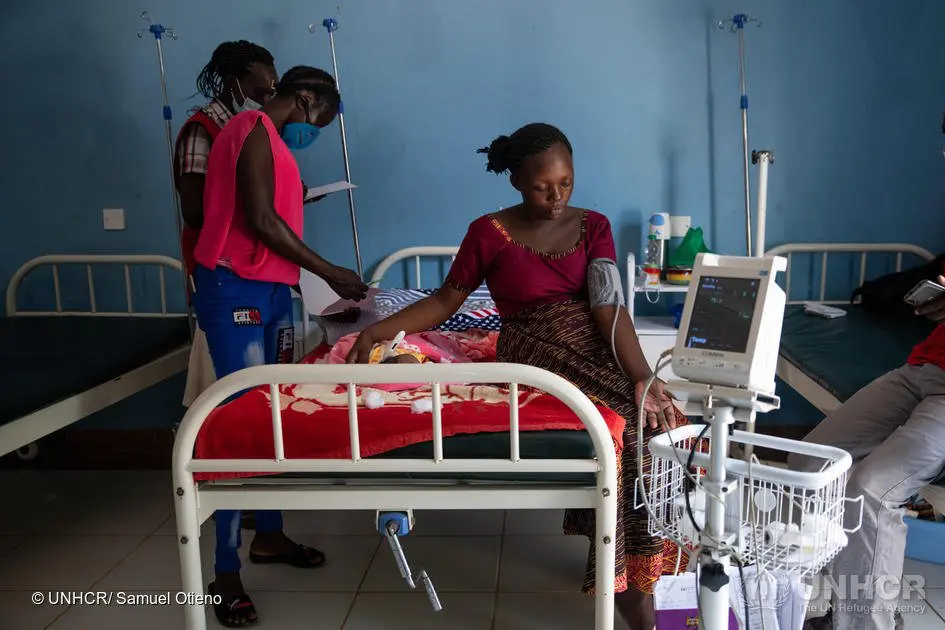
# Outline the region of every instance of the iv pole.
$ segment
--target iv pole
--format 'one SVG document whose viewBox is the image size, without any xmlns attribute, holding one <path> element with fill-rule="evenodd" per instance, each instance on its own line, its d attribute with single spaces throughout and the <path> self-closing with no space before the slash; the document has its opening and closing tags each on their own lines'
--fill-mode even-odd
<svg viewBox="0 0 945 630">
<path fill-rule="evenodd" d="M 756 26 L 761 27 L 761 22 L 744 14 L 738 14 L 729 20 L 723 20 L 718 23 L 720 30 L 728 27 L 730 31 L 738 34 L 739 52 L 739 82 L 742 131 L 744 198 L 746 222 L 746 240 L 747 256 L 752 257 L 752 243 L 751 232 L 752 228 L 750 198 L 749 163 L 748 132 L 748 121 L 747 117 L 748 101 L 746 85 L 745 70 L 744 28 L 746 24 L 754 22 Z"/>
<path fill-rule="evenodd" d="M 755 257 L 762 258 L 765 254 L 765 239 L 768 179 L 768 171 L 769 165 L 774 163 L 774 156 L 772 151 L 768 150 L 757 150 L 752 152 L 752 164 L 759 164 L 758 181 L 758 198 L 756 207 L 757 233 L 755 246 Z"/>
<path fill-rule="evenodd" d="M 353 189 L 348 188 L 347 192 L 358 274 L 363 278 L 363 271 L 356 217 Z M 337 20 L 330 18 L 325 18 L 320 25 L 328 31 L 333 71 L 337 89 L 341 92 L 340 80 L 338 72 L 333 34 L 339 27 Z M 351 175 L 347 145 L 343 106 L 339 110 L 338 114 L 346 180 L 350 183 Z M 318 26 L 315 22 L 308 26 L 309 32 L 314 34 Z"/>
<path fill-rule="evenodd" d="M 165 68 L 162 45 L 162 38 L 165 34 L 172 39 L 177 39 L 176 34 L 172 28 L 168 28 L 160 24 L 153 24 L 149 11 L 144 11 L 140 16 L 151 25 L 147 29 L 155 38 L 159 66 L 163 103 L 163 118 L 165 122 L 165 131 L 168 155 L 172 197 L 175 208 L 175 223 L 177 231 L 178 250 L 180 254 L 180 260 L 184 261 L 183 250 L 183 244 L 181 240 L 182 230 L 182 215 L 180 203 L 175 184 L 174 171 L 174 147 L 171 127 L 172 111 L 168 101 Z M 189 280 L 186 269 L 182 267 L 183 284 L 188 318 L 188 329 L 192 341 L 194 333 L 194 319 L 187 288 Z M 137 31 L 138 38 L 142 38 L 146 31 L 142 29 Z"/>
</svg>

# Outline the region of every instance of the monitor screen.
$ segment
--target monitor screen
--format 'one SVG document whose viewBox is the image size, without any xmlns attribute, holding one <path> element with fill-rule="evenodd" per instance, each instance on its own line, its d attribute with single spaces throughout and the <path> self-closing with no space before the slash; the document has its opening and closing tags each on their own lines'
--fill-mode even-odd
<svg viewBox="0 0 945 630">
<path fill-rule="evenodd" d="M 736 353 L 744 353 L 746 350 L 760 284 L 760 279 L 704 276 L 700 280 L 693 305 L 685 344 L 687 348 Z"/>
</svg>

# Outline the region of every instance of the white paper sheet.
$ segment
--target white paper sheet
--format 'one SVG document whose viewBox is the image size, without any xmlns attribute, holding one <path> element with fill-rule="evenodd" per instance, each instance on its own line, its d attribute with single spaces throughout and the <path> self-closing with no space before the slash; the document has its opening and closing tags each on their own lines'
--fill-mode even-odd
<svg viewBox="0 0 945 630">
<path fill-rule="evenodd" d="M 346 181 L 341 180 L 336 182 L 312 188 L 309 188 L 304 198 L 304 201 L 308 201 L 317 197 L 345 190 L 356 188 L 356 185 Z"/>
</svg>

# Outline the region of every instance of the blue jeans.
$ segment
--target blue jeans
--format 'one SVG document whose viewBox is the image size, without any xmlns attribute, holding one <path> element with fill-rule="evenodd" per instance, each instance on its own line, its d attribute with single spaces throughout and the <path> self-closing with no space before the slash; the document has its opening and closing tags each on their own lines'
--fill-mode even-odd
<svg viewBox="0 0 945 630">
<path fill-rule="evenodd" d="M 283 284 L 247 280 L 222 267 L 210 270 L 198 264 L 194 273 L 195 292 L 193 301 L 195 313 L 200 326 L 205 333 L 216 376 L 220 378 L 244 368 L 264 364 L 291 363 L 293 359 L 294 331 L 290 287 Z M 240 571 L 241 565 L 238 554 L 241 545 L 240 510 L 221 510 L 216 512 L 216 549 L 215 570 L 216 574 Z M 258 511 L 256 515 L 256 532 L 263 533 L 283 531 L 281 511 Z"/>
</svg>

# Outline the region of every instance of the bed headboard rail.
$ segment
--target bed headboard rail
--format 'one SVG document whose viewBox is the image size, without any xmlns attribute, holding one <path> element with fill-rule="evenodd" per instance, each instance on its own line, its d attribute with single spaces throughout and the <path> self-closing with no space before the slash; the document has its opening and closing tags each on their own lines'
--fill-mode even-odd
<svg viewBox="0 0 945 630">
<path fill-rule="evenodd" d="M 414 258 L 415 270 L 416 288 L 422 288 L 421 263 L 421 258 L 438 258 L 449 257 L 454 260 L 459 250 L 458 246 L 418 246 L 399 250 L 386 257 L 376 268 L 371 280 L 372 285 L 380 284 L 386 273 L 396 264 Z"/>
<path fill-rule="evenodd" d="M 168 308 L 167 289 L 167 270 L 173 272 L 172 278 L 180 278 L 183 272 L 182 264 L 176 259 L 161 255 L 45 255 L 27 261 L 12 276 L 6 289 L 6 312 L 8 316 L 40 316 L 61 315 L 147 317 L 187 317 L 186 311 L 177 312 Z M 28 275 L 42 267 L 51 267 L 56 309 L 52 311 L 30 310 L 18 310 L 17 305 L 18 289 Z M 124 266 L 124 287 L 127 311 L 102 311 L 97 307 L 93 267 L 100 265 Z M 145 311 L 135 310 L 132 287 L 131 274 L 131 266 L 157 266 L 159 273 L 160 299 L 161 307 L 160 311 Z M 67 265 L 85 265 L 90 305 L 89 310 L 64 310 L 60 282 L 59 267 Z"/>
<path fill-rule="evenodd" d="M 816 293 L 819 297 L 816 301 L 826 304 L 848 304 L 850 299 L 827 299 L 828 281 L 828 257 L 832 254 L 859 255 L 858 266 L 858 283 L 850 291 L 862 285 L 866 280 L 868 258 L 869 254 L 895 255 L 895 271 L 902 271 L 904 256 L 913 256 L 925 261 L 931 261 L 936 257 L 927 250 L 916 245 L 901 243 L 797 243 L 781 245 L 765 252 L 767 256 L 785 256 L 788 262 L 784 288 L 788 298 L 788 304 L 797 304 L 814 300 L 814 297 L 798 300 L 791 300 L 792 266 L 798 254 L 810 254 L 819 259 L 819 287 Z M 812 287 L 808 287 L 808 294 L 813 295 L 810 291 Z"/>
</svg>

